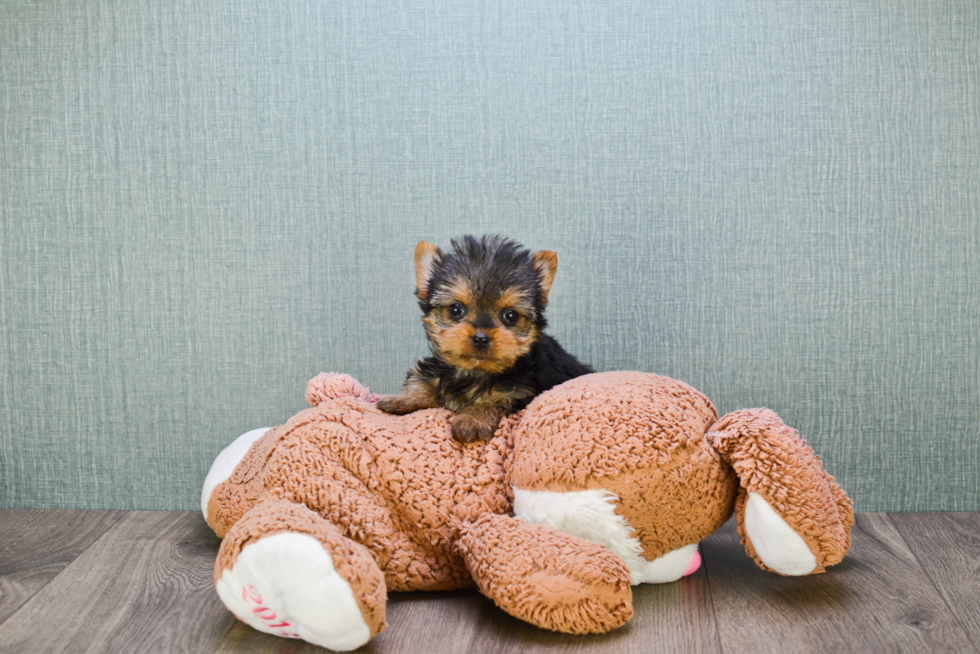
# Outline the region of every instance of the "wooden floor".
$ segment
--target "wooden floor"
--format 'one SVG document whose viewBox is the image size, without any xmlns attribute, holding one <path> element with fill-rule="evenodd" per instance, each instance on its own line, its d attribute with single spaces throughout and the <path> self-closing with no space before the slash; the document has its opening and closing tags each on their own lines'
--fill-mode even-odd
<svg viewBox="0 0 980 654">
<path fill-rule="evenodd" d="M 851 552 L 844 562 L 826 574 L 792 579 L 761 571 L 745 556 L 731 522 L 701 545 L 705 564 L 696 574 L 676 583 L 634 588 L 635 616 L 628 626 L 604 636 L 574 637 L 538 630 L 506 615 L 475 592 L 391 595 L 388 606 L 388 629 L 364 648 L 367 652 L 476 653 L 591 652 L 822 652 L 980 652 L 980 513 L 936 513 L 928 514 L 865 514 L 858 516 Z M 0 652 L 220 652 L 324 652 L 305 643 L 260 634 L 238 622 L 221 605 L 213 589 L 212 572 L 218 541 L 197 512 L 0 510 Z"/>
</svg>

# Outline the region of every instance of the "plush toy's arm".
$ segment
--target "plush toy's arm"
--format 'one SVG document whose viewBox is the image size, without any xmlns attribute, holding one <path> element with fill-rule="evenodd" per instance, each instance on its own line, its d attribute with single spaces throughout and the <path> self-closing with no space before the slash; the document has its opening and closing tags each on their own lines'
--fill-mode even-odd
<svg viewBox="0 0 980 654">
<path fill-rule="evenodd" d="M 798 575 L 818 573 L 839 562 L 849 549 L 853 512 L 851 501 L 837 483 L 823 468 L 818 456 L 795 430 L 788 426 L 772 411 L 765 409 L 751 409 L 732 412 L 716 422 L 706 434 L 707 440 L 733 468 L 740 481 L 736 505 L 737 530 L 749 555 L 762 567 L 786 575 Z"/>
<path fill-rule="evenodd" d="M 603 546 L 544 527 L 530 524 L 509 516 L 489 514 L 461 528 L 462 535 L 458 546 L 478 587 L 502 609 L 512 615 L 539 627 L 572 634 L 602 633 L 624 625 L 633 615 L 629 570 L 621 559 Z"/>
</svg>

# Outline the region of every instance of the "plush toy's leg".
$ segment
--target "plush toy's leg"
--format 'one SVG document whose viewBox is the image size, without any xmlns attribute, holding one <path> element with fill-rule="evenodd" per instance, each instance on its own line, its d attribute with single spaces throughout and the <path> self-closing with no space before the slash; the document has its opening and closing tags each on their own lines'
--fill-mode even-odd
<svg viewBox="0 0 980 654">
<path fill-rule="evenodd" d="M 774 412 L 764 409 L 737 411 L 724 416 L 709 429 L 707 438 L 736 472 L 740 485 L 735 507 L 738 532 L 748 553 L 761 567 L 786 575 L 803 575 L 821 572 L 840 561 L 849 549 L 853 512 L 851 502 L 829 474 L 823 469 L 818 457 L 797 432 L 783 423 Z"/>
<path fill-rule="evenodd" d="M 514 516 L 526 522 L 540 525 L 602 545 L 621 558 L 629 570 L 633 584 L 673 582 L 697 570 L 701 562 L 697 543 L 692 543 L 662 554 L 653 560 L 646 559 L 643 547 L 632 526 L 617 510 L 618 496 L 610 491 L 601 489 L 578 491 L 555 492 L 543 490 L 527 490 L 514 487 Z"/>
<path fill-rule="evenodd" d="M 219 537 L 224 537 L 230 528 L 251 508 L 257 503 L 262 491 L 262 467 L 267 457 L 274 447 L 281 430 L 277 428 L 263 428 L 250 431 L 240 436 L 223 450 L 213 462 L 202 489 L 202 510 L 205 519 Z"/>
<path fill-rule="evenodd" d="M 624 625 L 633 615 L 629 570 L 621 559 L 603 546 L 544 527 L 527 523 L 509 516 L 489 514 L 462 527 L 458 546 L 480 590 L 506 612 L 539 627 L 572 634 L 602 633 Z"/>
<path fill-rule="evenodd" d="M 223 602 L 239 619 L 260 631 L 285 637 L 300 638 L 308 642 L 339 651 L 351 650 L 361 646 L 384 628 L 386 590 L 383 574 L 367 548 L 343 536 L 337 528 L 304 506 L 280 500 L 264 500 L 249 510 L 230 530 L 222 542 L 215 568 L 216 589 Z"/>
<path fill-rule="evenodd" d="M 214 489 L 230 478 L 241 461 L 255 442 L 264 436 L 271 428 L 258 428 L 245 433 L 238 437 L 221 452 L 214 461 L 205 479 L 202 490 L 201 507 L 206 522 L 209 518 L 209 505 Z"/>
</svg>

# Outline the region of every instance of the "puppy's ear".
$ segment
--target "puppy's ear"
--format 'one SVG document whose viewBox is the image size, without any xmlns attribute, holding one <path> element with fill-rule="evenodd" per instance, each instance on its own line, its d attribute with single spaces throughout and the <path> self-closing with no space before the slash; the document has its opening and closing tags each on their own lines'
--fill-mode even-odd
<svg viewBox="0 0 980 654">
<path fill-rule="evenodd" d="M 442 252 L 437 247 L 430 243 L 423 241 L 419 241 L 415 250 L 415 266 L 417 282 L 417 295 L 420 300 L 427 301 L 427 292 L 428 284 L 432 277 L 436 264 L 442 256 Z"/>
<path fill-rule="evenodd" d="M 553 251 L 541 251 L 533 255 L 534 265 L 541 278 L 541 286 L 546 300 L 554 279 L 558 262 L 557 253 Z"/>
</svg>

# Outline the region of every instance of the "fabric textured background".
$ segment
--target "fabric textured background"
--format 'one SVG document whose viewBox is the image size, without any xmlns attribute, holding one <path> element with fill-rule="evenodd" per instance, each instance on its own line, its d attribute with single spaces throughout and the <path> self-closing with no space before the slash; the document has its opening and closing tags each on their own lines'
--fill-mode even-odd
<svg viewBox="0 0 980 654">
<path fill-rule="evenodd" d="M 862 510 L 980 510 L 980 5 L 974 0 L 541 1 L 414 0 L 403 2 L 81 0 L 3 3 L 0 24 L 0 506 L 193 509 L 209 463 L 233 437 L 252 428 L 280 423 L 303 406 L 304 383 L 320 370 L 349 372 L 377 392 L 393 392 L 425 345 L 413 296 L 412 251 L 419 238 L 445 245 L 452 234 L 498 232 L 560 254 L 550 318 L 559 341 L 598 368 L 652 370 L 689 382 L 711 397 L 721 411 L 766 405 L 803 432 Z"/>
</svg>

